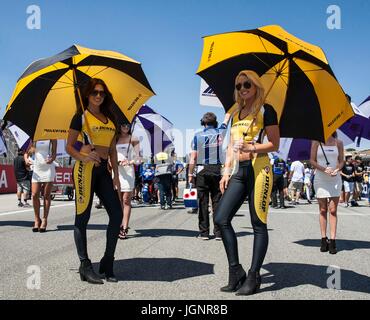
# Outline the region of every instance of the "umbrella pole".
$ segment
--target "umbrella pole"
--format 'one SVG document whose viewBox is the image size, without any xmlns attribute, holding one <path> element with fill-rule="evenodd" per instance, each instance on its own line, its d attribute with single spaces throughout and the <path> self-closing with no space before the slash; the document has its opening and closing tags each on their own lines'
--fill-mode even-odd
<svg viewBox="0 0 370 320">
<path fill-rule="evenodd" d="M 90 126 L 87 118 L 85 115 L 85 111 L 86 109 L 84 108 L 83 101 L 81 95 L 80 90 L 77 84 L 76 70 L 77 69 L 73 68 L 73 74 L 75 89 L 77 91 L 78 99 L 80 103 L 82 110 L 84 119 L 85 119 L 87 129 L 89 137 L 92 137 Z M 92 149 L 90 150 L 95 151 L 95 148 L 91 140 Z"/>
<path fill-rule="evenodd" d="M 282 74 L 282 70 L 283 70 L 288 60 L 289 59 L 285 59 L 283 64 L 280 70 L 277 72 L 274 80 L 270 87 L 265 96 L 264 101 L 265 102 L 273 87 L 277 80 L 281 75 Z"/>
</svg>

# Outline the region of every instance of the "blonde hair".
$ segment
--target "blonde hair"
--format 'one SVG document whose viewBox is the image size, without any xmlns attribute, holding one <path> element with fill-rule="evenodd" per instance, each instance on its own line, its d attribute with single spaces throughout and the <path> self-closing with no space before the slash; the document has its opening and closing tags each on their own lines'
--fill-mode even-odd
<svg viewBox="0 0 370 320">
<path fill-rule="evenodd" d="M 256 92 L 254 101 L 252 105 L 252 114 L 256 115 L 260 110 L 265 101 L 265 90 L 260 79 L 260 78 L 257 73 L 251 70 L 244 70 L 239 72 L 235 79 L 235 86 L 237 83 L 237 79 L 241 76 L 245 76 L 250 82 L 254 84 L 256 88 Z M 234 89 L 234 100 L 237 104 L 240 110 L 243 106 L 244 102 L 241 98 L 238 90 Z"/>
</svg>

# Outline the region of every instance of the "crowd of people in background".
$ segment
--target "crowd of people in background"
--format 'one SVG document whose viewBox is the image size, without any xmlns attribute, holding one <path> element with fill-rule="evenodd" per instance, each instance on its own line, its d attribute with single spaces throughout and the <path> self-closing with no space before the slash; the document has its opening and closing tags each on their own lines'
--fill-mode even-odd
<svg viewBox="0 0 370 320">
<path fill-rule="evenodd" d="M 179 193 L 179 181 L 186 178 L 184 177 L 185 164 L 177 159 L 177 155 L 174 150 L 170 152 L 161 152 L 144 162 L 141 157 L 135 157 L 136 160 L 132 160 L 132 175 L 130 175 L 130 181 L 132 181 L 131 197 L 123 202 L 126 206 L 148 205 L 146 206 L 161 204 L 160 209 L 165 210 L 171 208 L 173 203 L 182 196 Z M 104 208 L 99 198 L 95 206 L 98 210 Z M 165 156 L 164 160 L 158 160 L 158 156 L 161 157 Z M 161 203 L 161 193 L 164 197 Z"/>
<path fill-rule="evenodd" d="M 278 157 L 274 157 L 272 161 L 273 165 L 274 179 L 273 191 L 271 196 L 272 200 L 271 204 L 273 208 L 289 208 L 285 204 L 296 205 L 306 202 L 311 205 L 312 200 L 316 198 L 316 193 L 314 183 L 317 171 L 313 167 L 309 160 L 305 161 L 295 161 L 291 162 L 288 158 L 287 162 Z M 363 188 L 369 184 L 370 167 L 364 167 L 360 156 L 355 156 L 347 155 L 345 158 L 345 164 L 340 172 L 341 183 L 341 190 L 339 203 L 343 203 L 344 207 L 354 207 L 358 206 L 358 201 L 362 200 Z"/>
</svg>

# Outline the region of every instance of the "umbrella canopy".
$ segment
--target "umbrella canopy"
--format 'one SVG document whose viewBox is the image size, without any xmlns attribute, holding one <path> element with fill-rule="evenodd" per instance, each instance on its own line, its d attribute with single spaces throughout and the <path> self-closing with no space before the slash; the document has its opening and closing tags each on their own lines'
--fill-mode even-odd
<svg viewBox="0 0 370 320">
<path fill-rule="evenodd" d="M 235 78 L 241 70 L 254 70 L 260 77 L 266 93 L 266 102 L 271 104 L 275 109 L 278 115 L 281 137 L 305 138 L 325 141 L 340 125 L 353 116 L 353 111 L 341 87 L 335 77 L 321 48 L 303 41 L 290 34 L 279 26 L 273 25 L 251 30 L 219 34 L 205 37 L 203 51 L 199 67 L 197 73 L 210 85 L 223 105 L 226 111 L 233 107 Z"/>
<path fill-rule="evenodd" d="M 364 115 L 368 118 L 370 118 L 370 96 L 362 102 L 359 106 L 358 108 L 359 108 Z"/>
<path fill-rule="evenodd" d="M 19 79 L 6 109 L 5 120 L 9 120 L 18 126 L 36 141 L 50 139 L 66 139 L 71 119 L 75 113 L 81 101 L 80 89 L 92 78 L 99 78 L 105 81 L 114 98 L 114 113 L 122 120 L 132 120 L 138 110 L 154 93 L 143 71 L 140 63 L 118 52 L 87 49 L 78 45 L 74 45 L 63 52 L 49 58 L 39 60 L 31 64 Z"/>
<path fill-rule="evenodd" d="M 289 159 L 292 161 L 301 160 L 309 160 L 310 158 L 311 144 L 311 140 L 304 139 L 282 138 L 280 139 L 279 150 L 276 152 L 272 152 L 271 154 L 280 158 L 286 161 Z"/>
<path fill-rule="evenodd" d="M 32 140 L 30 138 L 24 131 L 17 126 L 12 124 L 12 125 L 9 126 L 8 129 L 12 134 L 19 148 L 25 151 L 26 151 L 30 144 Z"/>
<path fill-rule="evenodd" d="M 354 117 L 353 117 L 344 123 L 340 128 L 341 131 L 346 135 L 353 141 L 358 137 L 359 139 L 364 138 L 370 140 L 370 119 L 366 117 L 367 116 L 361 112 L 363 111 L 354 104 L 352 102 L 351 104 L 355 113 Z"/>
<path fill-rule="evenodd" d="M 133 121 L 133 135 L 139 138 L 142 150 L 142 155 L 145 157 L 149 157 L 153 156 L 159 152 L 162 152 L 173 144 L 173 138 L 171 132 L 173 125 L 170 121 L 158 113 L 157 113 L 147 105 L 143 105 L 141 109 L 138 112 Z"/>
</svg>

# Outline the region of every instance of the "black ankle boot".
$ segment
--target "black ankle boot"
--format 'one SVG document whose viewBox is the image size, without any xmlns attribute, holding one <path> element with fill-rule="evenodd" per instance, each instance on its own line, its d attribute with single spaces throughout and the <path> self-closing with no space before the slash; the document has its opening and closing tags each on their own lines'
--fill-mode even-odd
<svg viewBox="0 0 370 320">
<path fill-rule="evenodd" d="M 221 291 L 226 292 L 233 292 L 239 289 L 245 280 L 246 278 L 246 274 L 244 270 L 240 264 L 238 265 L 229 267 L 229 281 L 228 285 L 221 288 L 220 289 Z"/>
<path fill-rule="evenodd" d="M 335 254 L 337 253 L 336 244 L 335 240 L 329 240 L 328 249 L 329 249 L 329 253 L 331 254 Z"/>
<path fill-rule="evenodd" d="M 102 284 L 104 283 L 101 279 L 94 271 L 90 260 L 88 259 L 81 261 L 81 264 L 79 269 L 80 277 L 82 281 L 87 281 L 88 283 L 97 284 Z"/>
<path fill-rule="evenodd" d="M 108 257 L 104 256 L 101 260 L 100 262 L 99 271 L 100 274 L 105 274 L 106 281 L 109 282 L 118 282 L 118 281 L 113 272 L 113 267 L 114 257 Z"/>
<path fill-rule="evenodd" d="M 241 288 L 237 291 L 236 295 L 250 295 L 255 294 L 260 287 L 261 283 L 261 277 L 259 273 L 260 272 L 253 272 L 249 269 L 248 274 L 248 275 L 244 283 Z"/>
<path fill-rule="evenodd" d="M 327 237 L 321 239 L 321 244 L 320 251 L 323 252 L 327 252 L 329 249 L 329 241 Z"/>
</svg>

